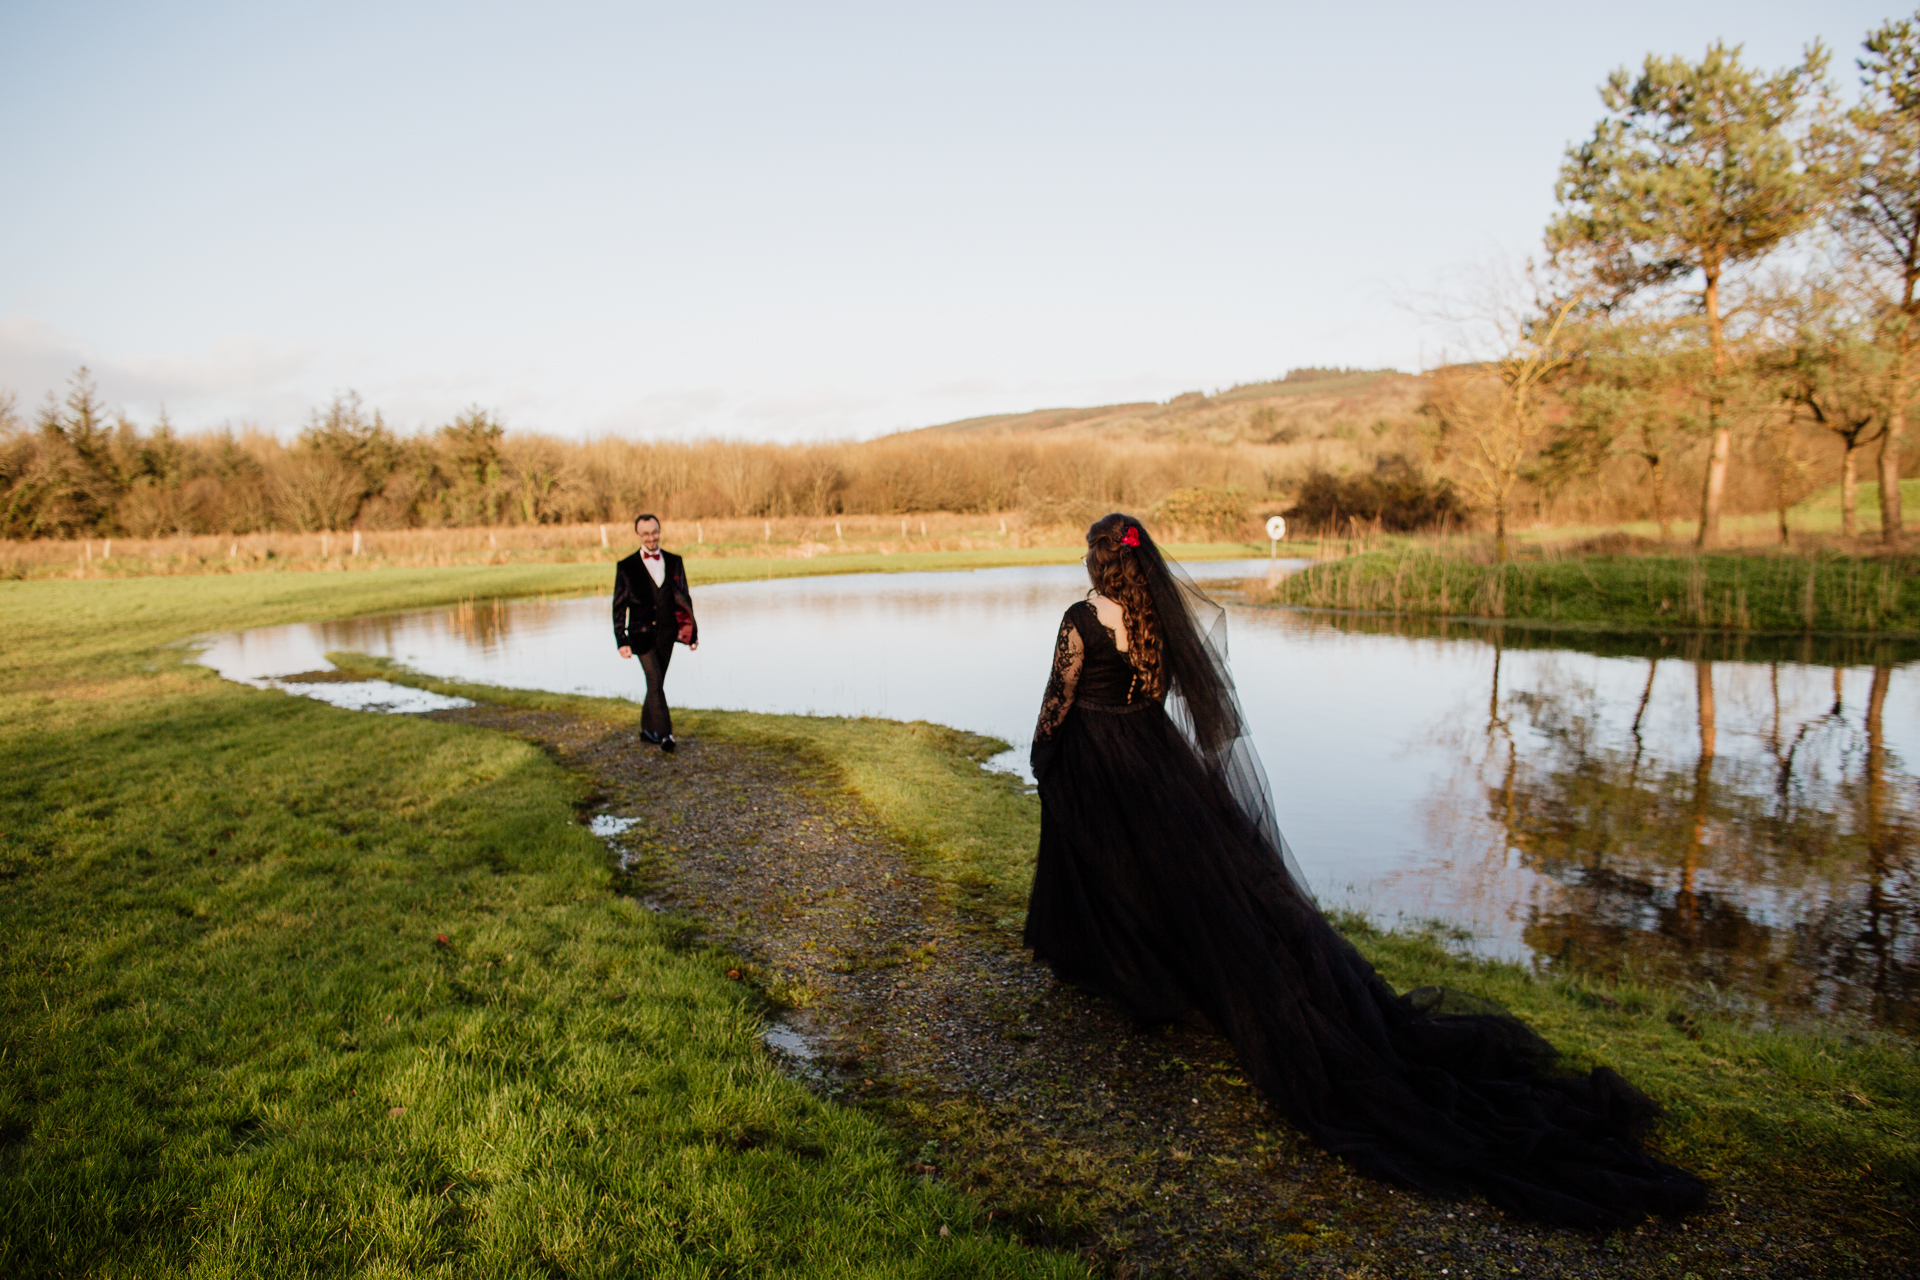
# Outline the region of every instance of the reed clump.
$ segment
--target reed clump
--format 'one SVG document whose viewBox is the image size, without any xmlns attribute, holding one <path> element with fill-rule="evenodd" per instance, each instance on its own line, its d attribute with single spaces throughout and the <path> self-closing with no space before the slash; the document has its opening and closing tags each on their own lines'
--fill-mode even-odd
<svg viewBox="0 0 1920 1280">
<path fill-rule="evenodd" d="M 1260 602 L 1314 609 L 1494 619 L 1606 629 L 1683 629 L 1734 632 L 1838 632 L 1899 633 L 1920 631 L 1920 556 L 1863 557 L 1838 554 L 1780 555 L 1596 555 L 1547 553 L 1536 559 L 1495 562 L 1433 544 L 1401 543 L 1380 546 L 1377 540 L 1337 559 L 1317 563 L 1254 591 Z"/>
</svg>

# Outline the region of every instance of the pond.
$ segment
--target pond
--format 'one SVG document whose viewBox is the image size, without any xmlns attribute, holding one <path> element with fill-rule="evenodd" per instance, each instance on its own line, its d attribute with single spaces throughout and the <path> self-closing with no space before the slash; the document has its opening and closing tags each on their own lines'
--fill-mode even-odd
<svg viewBox="0 0 1920 1280">
<path fill-rule="evenodd" d="M 1907 1033 L 1920 1029 L 1920 933 L 1913 914 L 1920 696 L 1911 647 L 1851 641 L 1606 638 L 1229 606 L 1233 667 L 1289 840 L 1323 904 L 1362 911 L 1385 924 L 1437 920 L 1478 953 L 1711 984 L 1731 1001 L 1845 1013 Z M 995 764 L 1021 773 L 1061 610 L 1085 591 L 1078 565 L 946 573 L 797 578 L 700 587 L 701 650 L 677 650 L 668 685 L 676 706 L 929 720 L 996 736 L 1014 745 Z M 643 688 L 637 664 L 616 657 L 604 598 L 497 602 L 212 637 L 204 659 L 228 677 L 253 681 L 325 668 L 330 650 L 390 657 L 418 671 L 478 683 L 636 698 Z M 322 683 L 280 686 L 353 705 L 415 711 L 435 704 L 402 690 Z M 1270 562 L 1190 565 L 1224 600 Z"/>
</svg>

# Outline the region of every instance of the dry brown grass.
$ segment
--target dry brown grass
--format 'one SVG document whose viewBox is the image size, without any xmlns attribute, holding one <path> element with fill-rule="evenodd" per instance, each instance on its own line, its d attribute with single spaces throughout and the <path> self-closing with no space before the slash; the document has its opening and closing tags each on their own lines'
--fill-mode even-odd
<svg viewBox="0 0 1920 1280">
<path fill-rule="evenodd" d="M 141 577 L 155 575 L 289 571 L 346 571 L 387 567 L 420 568 L 527 563 L 613 563 L 637 546 L 626 523 L 584 524 L 376 531 L 360 531 L 357 554 L 354 532 L 223 534 L 178 537 L 0 541 L 0 579 Z M 1084 525 L 1037 523 L 1020 511 L 987 514 L 936 512 L 905 516 L 784 517 L 668 520 L 665 545 L 692 558 L 800 559 L 965 553 L 993 554 L 1080 547 Z M 1211 530 L 1156 524 L 1167 541 L 1185 543 L 1213 541 Z"/>
</svg>

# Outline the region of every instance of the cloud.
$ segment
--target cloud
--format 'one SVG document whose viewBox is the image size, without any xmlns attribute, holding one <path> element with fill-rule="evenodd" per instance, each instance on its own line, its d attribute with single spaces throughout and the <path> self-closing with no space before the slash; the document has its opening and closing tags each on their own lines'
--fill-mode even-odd
<svg viewBox="0 0 1920 1280">
<path fill-rule="evenodd" d="M 139 420 L 153 421 L 163 409 L 186 426 L 239 417 L 276 425 L 303 419 L 313 400 L 307 381 L 317 360 L 311 350 L 274 345 L 251 335 L 230 335 L 213 340 L 203 354 L 162 353 L 115 359 L 35 318 L 16 316 L 0 318 L 0 388 L 13 391 L 29 404 L 48 394 L 63 395 L 73 373 L 83 365 L 90 370 L 106 403 Z"/>
<path fill-rule="evenodd" d="M 150 425 L 164 409 L 180 428 L 193 431 L 226 423 L 249 423 L 287 435 L 317 407 L 350 387 L 400 431 L 431 427 L 476 404 L 500 415 L 510 428 L 577 437 L 603 435 L 637 438 L 723 437 L 789 442 L 867 437 L 977 416 L 1055 407 L 1157 400 L 1207 385 L 1204 379 L 1141 371 L 1073 379 L 1011 379 L 944 371 L 926 379 L 878 376 L 869 384 L 841 381 L 784 389 L 763 372 L 745 369 L 689 387 L 658 387 L 596 377 L 571 378 L 534 360 L 498 365 L 476 364 L 470 352 L 439 367 L 396 369 L 391 351 L 329 352 L 238 334 L 211 340 L 202 351 L 113 355 L 30 316 L 0 317 L 0 391 L 12 390 L 27 410 L 49 392 L 63 396 L 75 368 L 89 366 L 109 407 Z"/>
</svg>

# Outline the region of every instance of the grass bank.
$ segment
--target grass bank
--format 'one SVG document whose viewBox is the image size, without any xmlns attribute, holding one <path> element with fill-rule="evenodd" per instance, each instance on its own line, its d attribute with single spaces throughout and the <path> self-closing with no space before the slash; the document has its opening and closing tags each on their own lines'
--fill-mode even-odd
<svg viewBox="0 0 1920 1280">
<path fill-rule="evenodd" d="M 1848 1221 L 1850 1233 L 1878 1243 L 1866 1252 L 1883 1258 L 1888 1240 L 1915 1235 L 1920 1205 L 1920 1065 L 1911 1042 L 1890 1034 L 1812 1022 L 1778 1029 L 1726 1008 L 1712 993 L 1674 989 L 1654 982 L 1576 974 L 1541 977 L 1522 965 L 1462 957 L 1444 930 L 1387 932 L 1351 915 L 1340 920 L 1342 929 L 1398 989 L 1441 984 L 1495 1000 L 1524 1018 L 1564 1051 L 1570 1067 L 1612 1066 L 1646 1089 L 1667 1108 L 1653 1139 L 1658 1151 L 1712 1179 L 1732 1214 L 1793 1203 Z M 1038 802 L 1006 776 L 984 773 L 973 764 L 999 748 L 993 741 L 932 725 L 692 711 L 689 731 L 777 747 L 815 762 L 920 853 L 924 868 L 947 883 L 960 909 L 1011 935 L 1018 930 L 1038 835 Z M 385 664 L 339 656 L 340 661 L 437 691 L 609 717 L 629 715 L 621 702 L 467 685 L 416 677 Z M 1043 1187 L 1004 1188 L 1004 1195 L 1072 1196 L 1055 1182 Z M 1090 1170 L 1088 1178 L 1123 1177 L 1120 1170 Z"/>
<path fill-rule="evenodd" d="M 299 1273 L 1073 1275 L 1072 1260 L 1024 1250 L 986 1228 L 978 1203 L 913 1175 L 895 1136 L 858 1112 L 821 1102 L 771 1069 L 756 1045 L 753 1000 L 725 977 L 726 962 L 613 893 L 603 848 L 574 822 L 578 784 L 527 744 L 455 725 L 369 716 L 221 683 L 169 646 L 199 631 L 432 605 L 480 596 L 597 589 L 599 567 L 505 568 L 0 585 L 0 950 L 0 1272 L 21 1275 Z M 1920 1171 L 1920 1076 L 1910 1043 L 1835 1029 L 1765 1030 L 1679 992 L 1626 982 L 1538 979 L 1520 967 L 1460 960 L 1435 936 L 1378 933 L 1352 920 L 1348 931 L 1399 987 L 1438 981 L 1501 1000 L 1565 1048 L 1574 1062 L 1615 1065 L 1669 1106 L 1656 1143 L 1739 1198 L 1828 1205 L 1861 1238 L 1911 1231 Z M 688 732 L 767 743 L 809 759 L 902 835 L 983 926 L 1013 928 L 1030 869 L 1038 808 L 1011 780 L 976 768 L 994 743 L 930 725 L 690 712 Z M 576 710 L 630 720 L 630 703 L 569 698 Z M 536 702 L 550 696 L 498 689 L 498 700 Z"/>
<path fill-rule="evenodd" d="M 1920 558 L 1806 557 L 1751 555 L 1557 555 L 1488 564 L 1424 545 L 1409 544 L 1369 551 L 1314 565 L 1255 593 L 1260 602 L 1314 608 L 1432 616 L 1463 616 L 1602 630 L 1693 630 L 1738 633 L 1861 633 L 1896 635 L 1920 632 Z"/>
<path fill-rule="evenodd" d="M 774 1070 L 758 1046 L 755 999 L 726 977 L 727 962 L 611 890 L 606 849 L 575 822 L 578 784 L 535 748 L 496 734 L 419 720 L 359 715 L 223 683 L 168 646 L 198 631 L 569 587 L 563 571 L 490 570 L 0 585 L 0 929 L 0 1271 L 8 1276 L 298 1274 L 1048 1276 L 1084 1270 L 988 1231 L 977 1203 L 912 1174 L 889 1133 L 859 1112 L 824 1103 Z"/>
</svg>

